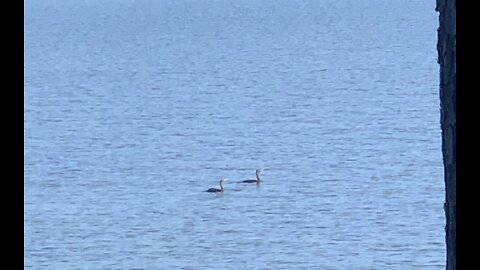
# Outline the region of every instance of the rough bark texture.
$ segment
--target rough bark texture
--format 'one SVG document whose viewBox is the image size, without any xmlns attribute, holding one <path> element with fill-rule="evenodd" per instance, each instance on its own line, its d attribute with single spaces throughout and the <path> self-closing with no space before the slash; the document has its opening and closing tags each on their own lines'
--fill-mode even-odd
<svg viewBox="0 0 480 270">
<path fill-rule="evenodd" d="M 447 255 L 446 270 L 452 270 L 456 269 L 456 0 L 437 0 L 437 5 L 436 10 L 440 12 L 439 17 L 438 42 L 437 44 L 438 56 L 438 61 L 440 65 L 440 92 L 441 114 L 442 146 L 446 193 L 446 201 L 444 206 L 446 217 L 446 235 Z"/>
</svg>

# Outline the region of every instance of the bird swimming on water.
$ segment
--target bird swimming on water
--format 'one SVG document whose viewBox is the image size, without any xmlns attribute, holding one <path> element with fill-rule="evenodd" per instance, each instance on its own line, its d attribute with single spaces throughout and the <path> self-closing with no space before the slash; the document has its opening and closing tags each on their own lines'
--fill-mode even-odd
<svg viewBox="0 0 480 270">
<path fill-rule="evenodd" d="M 262 170 L 261 168 L 257 168 L 256 171 L 256 180 L 250 180 L 252 179 L 241 181 L 243 183 L 255 183 L 260 184 L 261 179 L 260 178 L 260 173 Z"/>
<path fill-rule="evenodd" d="M 207 192 L 223 192 L 224 190 L 224 189 L 223 185 L 224 181 L 229 180 L 226 178 L 222 178 L 224 179 L 221 179 L 219 183 L 220 185 L 220 189 L 215 188 L 211 188 L 206 191 Z"/>
</svg>

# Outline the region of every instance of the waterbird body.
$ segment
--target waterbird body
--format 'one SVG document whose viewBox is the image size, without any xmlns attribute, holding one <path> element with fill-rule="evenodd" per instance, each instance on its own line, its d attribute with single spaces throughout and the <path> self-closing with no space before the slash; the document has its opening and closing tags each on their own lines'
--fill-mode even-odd
<svg viewBox="0 0 480 270">
<path fill-rule="evenodd" d="M 220 180 L 219 185 L 220 185 L 220 189 L 215 188 L 211 188 L 206 191 L 207 192 L 222 192 L 224 191 L 224 187 L 223 185 L 224 181 L 229 180 L 225 178 L 224 178 Z"/>
<path fill-rule="evenodd" d="M 262 170 L 261 168 L 257 168 L 256 171 L 256 180 L 252 180 L 252 179 L 242 181 L 242 183 L 255 183 L 259 184 L 261 180 L 260 179 L 260 173 Z"/>
</svg>

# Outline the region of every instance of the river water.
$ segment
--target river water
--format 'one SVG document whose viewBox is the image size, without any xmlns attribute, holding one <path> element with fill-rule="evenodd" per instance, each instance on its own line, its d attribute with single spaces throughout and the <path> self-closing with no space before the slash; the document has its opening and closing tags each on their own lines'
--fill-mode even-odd
<svg viewBox="0 0 480 270">
<path fill-rule="evenodd" d="M 25 1 L 24 38 L 24 269 L 423 269 L 445 269 L 444 215 L 444 188 L 439 117 L 439 67 L 436 61 L 436 32 L 438 20 L 434 1 L 384 0 L 262 0 L 160 0 L 46 1 Z M 264 168 L 261 185 L 238 183 L 245 179 L 254 179 L 256 167 Z M 228 177 L 223 194 L 205 193 L 223 177 Z"/>
</svg>

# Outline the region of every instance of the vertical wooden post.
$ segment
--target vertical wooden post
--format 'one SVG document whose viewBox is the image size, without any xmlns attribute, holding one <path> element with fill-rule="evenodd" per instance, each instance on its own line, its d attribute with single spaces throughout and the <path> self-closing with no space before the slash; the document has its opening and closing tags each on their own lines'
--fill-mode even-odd
<svg viewBox="0 0 480 270">
<path fill-rule="evenodd" d="M 437 45 L 438 55 L 438 61 L 440 65 L 440 92 L 441 114 L 442 145 L 445 181 L 446 198 L 444 207 L 446 218 L 446 243 L 447 247 L 446 270 L 456 270 L 456 0 L 437 0 L 437 5 L 436 9 L 439 13 L 438 41 Z"/>
</svg>

